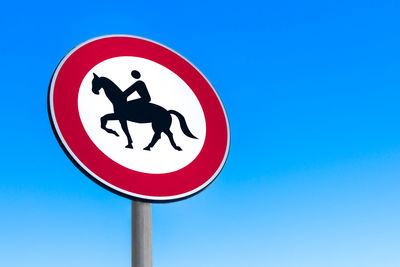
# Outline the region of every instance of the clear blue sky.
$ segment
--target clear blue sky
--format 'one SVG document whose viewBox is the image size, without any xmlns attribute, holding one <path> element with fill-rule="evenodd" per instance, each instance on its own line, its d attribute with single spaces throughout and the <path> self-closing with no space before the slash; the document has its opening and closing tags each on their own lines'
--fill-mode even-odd
<svg viewBox="0 0 400 267">
<path fill-rule="evenodd" d="M 1 267 L 87 267 L 130 266 L 130 201 L 106 191 L 81 174 L 63 153 L 54 136 L 48 120 L 46 102 L 47 89 L 53 71 L 62 57 L 77 44 L 99 35 L 117 33 L 139 35 L 167 45 L 193 62 L 211 81 L 224 102 L 230 120 L 232 137 L 231 150 L 226 166 L 215 182 L 199 195 L 181 202 L 153 205 L 153 250 L 154 266 L 181 267 L 396 267 L 400 266 L 400 75 L 400 5 L 398 1 L 204 1 L 54 1 L 48 2 L 28 1 L 3 3 L 0 11 L 1 39 L 1 108 L 0 259 Z"/>
</svg>

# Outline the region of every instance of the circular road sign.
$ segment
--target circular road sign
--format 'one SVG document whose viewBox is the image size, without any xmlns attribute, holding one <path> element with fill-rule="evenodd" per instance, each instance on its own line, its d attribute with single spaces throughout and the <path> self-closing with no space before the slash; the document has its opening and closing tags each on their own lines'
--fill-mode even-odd
<svg viewBox="0 0 400 267">
<path fill-rule="evenodd" d="M 125 197 L 157 202 L 172 201 L 188 197 L 199 192 L 211 183 L 220 172 L 226 160 L 229 148 L 230 138 L 228 119 L 222 103 L 214 88 L 202 73 L 186 59 L 166 46 L 144 38 L 126 35 L 108 35 L 91 39 L 77 46 L 64 57 L 55 70 L 49 88 L 48 103 L 50 120 L 57 139 L 66 153 L 76 166 L 95 182 L 108 189 Z"/>
</svg>

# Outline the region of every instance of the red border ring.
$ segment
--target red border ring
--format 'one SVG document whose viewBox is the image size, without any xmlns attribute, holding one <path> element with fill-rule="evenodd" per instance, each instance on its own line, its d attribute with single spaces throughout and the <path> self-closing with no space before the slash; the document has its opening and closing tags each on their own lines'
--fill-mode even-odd
<svg viewBox="0 0 400 267">
<path fill-rule="evenodd" d="M 60 144 L 73 163 L 90 178 L 98 184 L 115 193 L 133 199 L 138 198 L 146 201 L 159 202 L 174 201 L 192 196 L 205 188 L 217 177 L 226 161 L 230 144 L 230 136 L 229 123 L 223 104 L 212 85 L 198 69 L 186 59 L 171 49 L 154 41 L 140 37 L 128 35 L 107 35 L 94 38 L 82 43 L 73 49 L 61 60 L 54 73 L 49 86 L 48 103 L 49 115 L 53 130 Z M 185 167 L 174 172 L 162 174 L 151 174 L 134 171 L 119 164 L 109 158 L 95 146 L 87 134 L 80 119 L 78 108 L 78 94 L 81 82 L 89 70 L 101 62 L 107 59 L 120 56 L 133 56 L 145 58 L 158 63 L 169 69 L 179 76 L 192 90 L 201 104 L 206 120 L 206 138 L 202 149 L 197 157 Z"/>
</svg>

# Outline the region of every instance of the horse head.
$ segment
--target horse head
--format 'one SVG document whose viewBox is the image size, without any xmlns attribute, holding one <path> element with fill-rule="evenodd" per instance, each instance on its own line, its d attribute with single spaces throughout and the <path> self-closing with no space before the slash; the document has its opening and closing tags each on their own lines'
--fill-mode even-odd
<svg viewBox="0 0 400 267">
<path fill-rule="evenodd" d="M 93 72 L 92 88 L 92 92 L 97 95 L 99 95 L 100 88 L 101 89 L 103 89 L 108 99 L 115 105 L 116 104 L 120 104 L 122 100 L 122 102 L 126 102 L 126 98 L 123 93 L 111 80 L 106 77 L 99 77 L 94 73 Z"/>
<path fill-rule="evenodd" d="M 98 95 L 99 94 L 99 90 L 103 87 L 100 84 L 100 79 L 94 72 L 93 74 L 94 76 L 92 82 L 92 91 L 93 93 Z"/>
</svg>

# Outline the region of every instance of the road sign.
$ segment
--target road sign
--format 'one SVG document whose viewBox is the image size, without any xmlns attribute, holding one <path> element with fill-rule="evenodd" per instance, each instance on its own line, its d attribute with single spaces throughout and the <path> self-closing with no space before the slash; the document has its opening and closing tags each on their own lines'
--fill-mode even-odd
<svg viewBox="0 0 400 267">
<path fill-rule="evenodd" d="M 214 180 L 221 170 L 226 160 L 229 148 L 230 138 L 229 126 L 225 110 L 219 97 L 210 83 L 196 67 L 176 52 L 163 45 L 144 38 L 126 35 L 106 35 L 89 40 L 77 46 L 62 59 L 52 77 L 48 95 L 49 114 L 53 129 L 61 146 L 74 164 L 90 178 L 104 187 L 116 193 L 132 199 L 138 198 L 149 201 L 172 201 L 188 197 L 202 190 Z"/>
</svg>

